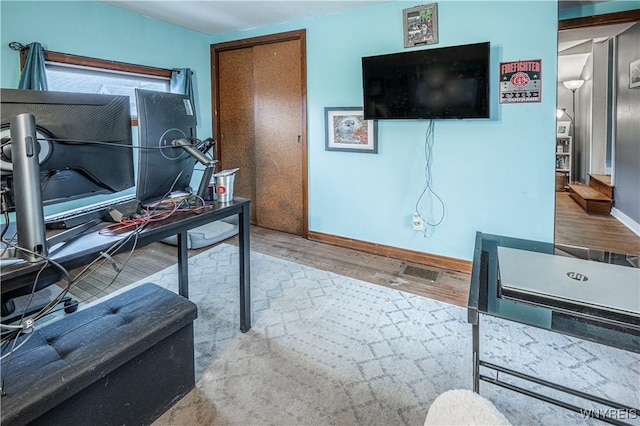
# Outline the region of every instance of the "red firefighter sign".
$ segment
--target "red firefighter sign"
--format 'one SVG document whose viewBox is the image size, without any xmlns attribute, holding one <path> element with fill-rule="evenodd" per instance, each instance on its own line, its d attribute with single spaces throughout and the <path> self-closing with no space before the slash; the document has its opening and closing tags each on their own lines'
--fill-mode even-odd
<svg viewBox="0 0 640 426">
<path fill-rule="evenodd" d="M 522 103 L 541 102 L 541 60 L 521 60 L 523 61 L 504 62 L 500 63 L 500 103 Z"/>
</svg>

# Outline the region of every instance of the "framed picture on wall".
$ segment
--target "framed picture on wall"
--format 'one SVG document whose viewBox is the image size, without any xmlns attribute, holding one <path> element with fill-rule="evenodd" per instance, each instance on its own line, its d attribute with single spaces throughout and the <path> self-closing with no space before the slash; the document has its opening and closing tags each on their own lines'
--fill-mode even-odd
<svg viewBox="0 0 640 426">
<path fill-rule="evenodd" d="M 423 5 L 403 10 L 403 16 L 404 44 L 405 48 L 421 45 L 434 44 L 438 43 L 438 31 L 437 6 L 436 2 L 431 4 Z"/>
<path fill-rule="evenodd" d="M 368 153 L 377 153 L 377 120 L 364 120 L 363 107 L 325 107 L 325 130 L 326 134 L 325 149 L 328 151 L 342 151 Z"/>
<path fill-rule="evenodd" d="M 556 136 L 559 137 L 568 137 L 570 132 L 570 128 L 571 122 L 569 121 L 558 121 L 557 124 Z"/>
<path fill-rule="evenodd" d="M 632 88 L 636 88 L 640 87 L 640 59 L 638 59 L 630 63 L 629 80 L 629 87 Z"/>
</svg>

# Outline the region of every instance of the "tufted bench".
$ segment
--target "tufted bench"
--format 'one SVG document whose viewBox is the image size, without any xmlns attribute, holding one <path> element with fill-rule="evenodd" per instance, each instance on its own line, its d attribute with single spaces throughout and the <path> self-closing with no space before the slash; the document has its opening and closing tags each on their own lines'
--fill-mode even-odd
<svg viewBox="0 0 640 426">
<path fill-rule="evenodd" d="M 197 308 L 192 302 L 155 284 L 148 282 L 35 330 L 29 340 L 10 357 L 3 357 L 1 369 L 5 376 L 1 407 L 1 425 L 41 424 L 46 425 L 149 424 L 195 386 L 194 368 L 193 322 L 197 316 Z M 3 345 L 3 356 L 11 345 Z"/>
</svg>

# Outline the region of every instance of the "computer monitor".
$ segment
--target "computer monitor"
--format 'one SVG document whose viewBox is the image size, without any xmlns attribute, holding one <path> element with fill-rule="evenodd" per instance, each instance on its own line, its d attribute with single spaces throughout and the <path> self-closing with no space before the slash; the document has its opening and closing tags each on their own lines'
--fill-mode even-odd
<svg viewBox="0 0 640 426">
<path fill-rule="evenodd" d="M 0 94 L 0 133 L 1 137 L 0 162 L 2 187 L 8 189 L 7 198 L 9 210 L 15 209 L 13 193 L 15 192 L 11 156 L 11 123 L 18 115 L 27 113 L 34 116 L 39 149 L 39 183 L 43 205 L 73 200 L 94 195 L 115 193 L 135 186 L 129 97 L 124 96 L 10 89 L 2 88 Z"/>
<path fill-rule="evenodd" d="M 136 197 L 143 204 L 149 204 L 167 197 L 173 192 L 192 193 L 190 185 L 196 160 L 183 148 L 174 144 L 174 140 L 185 139 L 189 141 L 196 141 L 196 121 L 193 111 L 193 107 L 188 96 L 180 94 L 136 89 L 139 140 L 138 167 L 138 176 L 136 188 Z"/>
</svg>

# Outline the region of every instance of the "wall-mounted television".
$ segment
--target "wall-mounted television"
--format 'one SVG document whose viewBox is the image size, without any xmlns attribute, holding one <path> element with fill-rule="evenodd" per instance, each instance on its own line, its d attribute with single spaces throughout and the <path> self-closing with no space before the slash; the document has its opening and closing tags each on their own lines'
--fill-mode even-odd
<svg viewBox="0 0 640 426">
<path fill-rule="evenodd" d="M 489 82 L 490 42 L 472 44 L 419 50 L 407 52 L 366 57 L 362 58 L 364 104 L 364 119 L 445 119 L 490 118 Z"/>
</svg>

